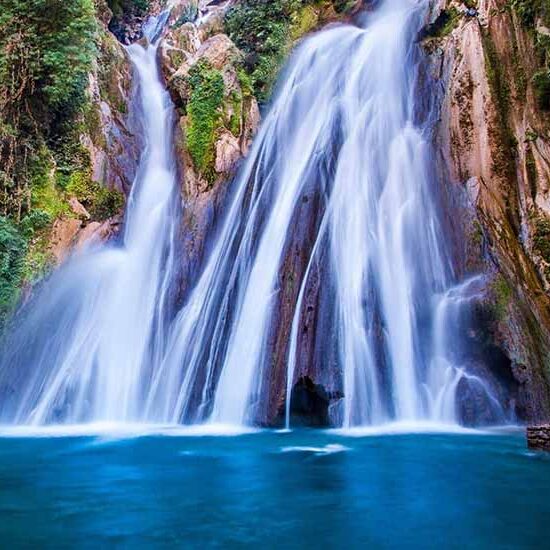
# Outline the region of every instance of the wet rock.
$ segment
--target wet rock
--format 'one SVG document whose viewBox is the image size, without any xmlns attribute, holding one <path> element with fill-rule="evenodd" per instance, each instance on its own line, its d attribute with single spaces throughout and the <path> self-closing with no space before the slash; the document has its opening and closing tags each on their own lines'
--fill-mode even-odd
<svg viewBox="0 0 550 550">
<path fill-rule="evenodd" d="M 230 173 L 241 156 L 241 151 L 238 140 L 230 131 L 223 131 L 216 142 L 216 151 L 215 170 L 219 173 Z"/>
<path fill-rule="evenodd" d="M 529 448 L 536 450 L 550 451 L 550 425 L 542 425 L 538 426 L 529 426 L 527 429 L 527 443 Z"/>
<path fill-rule="evenodd" d="M 133 69 L 126 53 L 114 37 L 105 31 L 102 35 L 98 65 L 89 78 L 88 94 L 92 100 L 92 114 L 89 118 L 90 122 L 79 140 L 89 152 L 92 170 L 91 179 L 106 187 L 128 194 L 134 179 L 140 156 L 141 144 L 141 131 L 137 116 L 136 91 L 133 85 Z"/>
<path fill-rule="evenodd" d="M 291 408 L 290 413 L 292 426 L 301 426 L 326 427 L 330 425 L 329 409 L 330 401 L 330 397 L 323 386 L 316 384 L 308 377 L 304 377 L 299 379 L 292 389 Z"/>
<path fill-rule="evenodd" d="M 90 219 L 90 215 L 86 209 L 74 196 L 69 199 L 69 205 L 73 213 L 77 215 L 80 218 L 86 219 Z"/>
<path fill-rule="evenodd" d="M 56 220 L 53 226 L 50 242 L 49 251 L 54 257 L 58 264 L 62 262 L 69 254 L 75 239 L 82 225 L 82 221 L 74 218 L 65 218 Z"/>
<path fill-rule="evenodd" d="M 116 216 L 103 222 L 91 222 L 77 233 L 74 248 L 77 250 L 81 249 L 85 246 L 92 244 L 98 244 L 109 240 L 117 236 L 122 226 L 122 221 L 120 216 Z"/>
<path fill-rule="evenodd" d="M 514 381 L 515 412 L 519 418 L 533 422 L 547 422 L 550 418 L 550 290 L 548 265 L 537 246 L 537 229 L 544 228 L 539 221 L 549 218 L 548 208 L 550 149 L 548 136 L 548 120 L 538 109 L 525 76 L 533 73 L 534 41 L 505 7 L 503 0 L 495 3 L 480 3 L 475 17 L 462 17 L 448 34 L 425 44 L 430 61 L 431 89 L 440 94 L 435 137 L 441 181 L 445 182 L 449 211 L 454 219 L 444 221 L 455 236 L 455 263 L 459 273 L 486 272 L 486 299 L 482 305 L 485 341 L 506 356 L 507 361 L 492 362 L 485 357 L 487 367 L 495 368 L 504 363 Z M 444 2 L 433 2 L 436 7 L 430 18 L 435 19 Z M 477 397 L 472 396 L 482 410 L 486 408 Z M 464 395 L 475 390 L 462 388 Z"/>
<path fill-rule="evenodd" d="M 221 70 L 229 63 L 233 61 L 235 56 L 241 57 L 240 52 L 229 38 L 229 37 L 223 34 L 217 34 L 202 44 L 196 52 L 196 57 L 208 61 L 213 68 Z"/>
</svg>

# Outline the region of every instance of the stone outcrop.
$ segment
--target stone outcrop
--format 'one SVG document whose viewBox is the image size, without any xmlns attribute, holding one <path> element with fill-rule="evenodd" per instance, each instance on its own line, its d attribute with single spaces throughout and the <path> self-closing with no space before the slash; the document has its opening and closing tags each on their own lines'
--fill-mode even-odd
<svg viewBox="0 0 550 550">
<path fill-rule="evenodd" d="M 550 306 L 546 228 L 550 214 L 548 198 L 550 161 L 549 118 L 536 103 L 532 82 L 537 58 L 531 33 L 522 28 L 517 16 L 502 0 L 484 0 L 478 3 L 478 10 L 468 14 L 465 5 L 447 2 L 436 2 L 432 22 L 442 13 L 452 14 L 454 25 L 443 35 L 424 37 L 423 45 L 429 56 L 430 79 L 438 95 L 438 122 L 434 141 L 439 155 L 440 180 L 446 182 L 447 205 L 454 219 L 449 222 L 455 235 L 457 265 L 464 274 L 484 272 L 487 278 L 486 297 L 477 306 L 477 332 L 473 333 L 474 343 L 480 348 L 493 346 L 494 368 L 508 370 L 517 386 L 515 409 L 520 419 L 540 422 L 550 420 Z"/>
<path fill-rule="evenodd" d="M 140 137 L 141 131 L 136 115 L 136 108 L 134 104 L 135 90 L 133 86 L 133 69 L 128 56 L 123 47 L 105 26 L 100 32 L 100 53 L 94 70 L 90 77 L 88 93 L 92 100 L 93 111 L 89 116 L 87 127 L 88 132 L 82 135 L 81 140 L 90 152 L 93 180 L 108 188 L 116 189 L 128 194 L 135 175 L 141 148 Z M 110 13 L 103 0 L 95 0 L 103 6 L 103 10 Z M 106 15 L 102 18 L 106 20 L 110 17 Z"/>
<path fill-rule="evenodd" d="M 182 291 L 196 274 L 203 255 L 206 242 L 223 208 L 227 192 L 240 161 L 246 154 L 260 122 L 260 112 L 255 97 L 243 86 L 239 73 L 239 64 L 243 56 L 229 38 L 222 32 L 223 6 L 215 6 L 199 24 L 188 23 L 178 24 L 176 16 L 160 47 L 161 64 L 168 88 L 177 109 L 176 140 L 182 175 L 182 194 L 185 207 L 182 232 L 183 248 Z M 198 79 L 218 78 L 223 88 L 219 103 L 209 115 L 214 124 L 208 127 L 211 134 L 211 142 L 204 145 L 203 157 L 207 160 L 199 165 L 189 145 L 189 140 L 195 121 L 191 114 L 195 90 L 191 75 Z M 205 132 L 201 129 L 201 140 Z"/>
<path fill-rule="evenodd" d="M 550 451 L 550 425 L 543 425 L 539 426 L 529 426 L 527 429 L 527 443 L 529 448 L 535 450 Z"/>
<path fill-rule="evenodd" d="M 96 12 L 100 26 L 99 35 L 99 55 L 89 76 L 88 94 L 90 104 L 84 120 L 80 141 L 89 154 L 90 164 L 89 179 L 105 188 L 119 191 L 125 195 L 129 194 L 136 172 L 141 151 L 140 128 L 134 103 L 136 92 L 133 85 L 133 69 L 127 53 L 108 28 L 113 15 L 105 0 L 95 0 Z M 49 249 L 56 263 L 64 261 L 73 246 L 81 246 L 87 238 L 92 237 L 104 240 L 115 236 L 120 226 L 120 222 L 95 220 L 76 198 L 70 196 L 68 204 L 71 214 L 77 219 L 68 219 L 64 217 L 56 221 L 51 232 Z"/>
</svg>

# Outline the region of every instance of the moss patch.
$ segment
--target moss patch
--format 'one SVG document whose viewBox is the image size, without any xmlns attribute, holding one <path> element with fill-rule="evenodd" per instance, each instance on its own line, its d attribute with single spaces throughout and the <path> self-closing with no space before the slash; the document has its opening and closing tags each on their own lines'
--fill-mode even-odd
<svg viewBox="0 0 550 550">
<path fill-rule="evenodd" d="M 433 38 L 442 38 L 448 35 L 458 26 L 460 19 L 460 14 L 455 7 L 450 7 L 452 8 L 442 10 L 436 20 L 425 29 L 424 38 L 428 39 Z"/>
<path fill-rule="evenodd" d="M 550 263 L 550 221 L 547 217 L 538 216 L 534 221 L 533 248 L 537 254 L 543 258 L 545 262 Z"/>
<path fill-rule="evenodd" d="M 100 221 L 105 220 L 118 214 L 121 210 L 124 204 L 124 195 L 118 191 L 105 188 L 96 182 L 92 181 L 88 172 L 81 171 L 72 173 L 66 189 L 68 195 L 76 197 L 79 202 L 87 209 L 93 219 Z"/>
<path fill-rule="evenodd" d="M 187 79 L 187 84 L 189 88 L 189 99 L 187 103 L 187 123 L 186 134 L 187 148 L 198 171 L 210 182 L 215 178 L 214 165 L 216 131 L 222 114 L 221 109 L 224 97 L 224 84 L 222 74 L 211 66 L 207 61 L 201 60 L 190 69 Z"/>
<path fill-rule="evenodd" d="M 506 319 L 508 312 L 508 308 L 513 296 L 512 290 L 504 277 L 500 273 L 494 280 L 491 286 L 491 290 L 494 298 L 492 308 L 495 318 L 500 321 Z"/>
<path fill-rule="evenodd" d="M 534 93 L 538 104 L 539 108 L 546 111 L 550 110 L 550 70 L 545 69 L 535 73 L 532 80 Z"/>
</svg>

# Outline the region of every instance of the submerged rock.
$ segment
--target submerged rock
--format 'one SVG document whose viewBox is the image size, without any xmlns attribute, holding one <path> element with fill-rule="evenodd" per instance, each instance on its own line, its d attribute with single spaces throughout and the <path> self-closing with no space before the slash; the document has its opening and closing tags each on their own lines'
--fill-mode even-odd
<svg viewBox="0 0 550 550">
<path fill-rule="evenodd" d="M 542 425 L 540 426 L 531 426 L 527 428 L 527 442 L 530 449 L 550 451 L 550 425 Z"/>
</svg>

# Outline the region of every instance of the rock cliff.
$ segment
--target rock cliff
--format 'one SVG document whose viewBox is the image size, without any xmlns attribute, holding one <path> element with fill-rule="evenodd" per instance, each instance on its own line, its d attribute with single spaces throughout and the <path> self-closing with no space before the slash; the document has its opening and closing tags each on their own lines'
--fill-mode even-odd
<svg viewBox="0 0 550 550">
<path fill-rule="evenodd" d="M 546 62 L 539 17 L 533 25 L 522 21 L 518 2 L 510 4 L 500 0 L 482 0 L 475 6 L 449 2 L 436 3 L 422 43 L 428 57 L 437 107 L 434 143 L 439 157 L 440 181 L 445 182 L 451 228 L 455 234 L 457 267 L 466 273 L 484 272 L 486 279 L 485 298 L 478 303 L 472 337 L 474 345 L 485 352 L 485 363 L 502 381 L 511 373 L 508 383 L 514 387 L 515 409 L 520 419 L 534 421 L 548 420 L 550 416 L 550 324 L 548 264 L 549 211 L 548 192 L 550 151 L 549 144 L 549 115 L 537 94 L 536 77 Z"/>
</svg>

